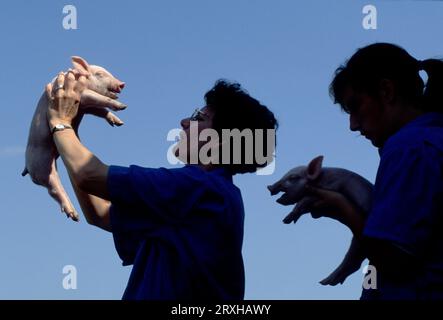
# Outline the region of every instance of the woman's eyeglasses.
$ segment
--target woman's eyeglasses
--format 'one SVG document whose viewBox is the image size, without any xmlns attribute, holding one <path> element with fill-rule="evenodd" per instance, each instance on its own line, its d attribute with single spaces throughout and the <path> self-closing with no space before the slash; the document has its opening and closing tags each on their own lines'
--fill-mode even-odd
<svg viewBox="0 0 443 320">
<path fill-rule="evenodd" d="M 189 119 L 191 120 L 189 121 L 201 121 L 205 119 L 201 116 L 204 115 L 205 115 L 201 110 L 200 108 L 196 108 L 192 114 Z"/>
</svg>

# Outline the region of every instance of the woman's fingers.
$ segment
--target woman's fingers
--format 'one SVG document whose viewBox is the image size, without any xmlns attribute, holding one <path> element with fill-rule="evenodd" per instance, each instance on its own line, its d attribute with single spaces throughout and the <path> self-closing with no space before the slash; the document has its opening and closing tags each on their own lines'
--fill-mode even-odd
<svg viewBox="0 0 443 320">
<path fill-rule="evenodd" d="M 52 91 L 52 87 L 53 87 L 52 83 L 48 83 L 45 88 L 46 94 L 49 100 L 53 100 Z"/>
<path fill-rule="evenodd" d="M 79 78 L 79 76 L 83 76 L 87 78 L 88 78 L 90 74 L 88 72 L 75 69 L 70 69 L 75 73 L 73 74 L 77 77 L 75 78 Z"/>
<path fill-rule="evenodd" d="M 80 74 L 79 73 L 75 86 L 74 90 L 80 94 L 86 89 L 87 79 L 86 77 Z"/>
<path fill-rule="evenodd" d="M 60 86 L 63 87 L 64 85 L 65 77 L 64 72 L 59 72 L 59 73 L 56 78 L 56 85 L 60 87 Z"/>
<path fill-rule="evenodd" d="M 79 101 L 79 96 L 86 87 L 87 81 L 87 77 L 83 74 L 73 69 L 69 69 L 67 73 L 60 72 L 57 76 L 53 84 L 48 84 L 45 89 L 47 94 L 48 98 L 52 99 L 57 98 L 61 98 L 70 96 Z"/>
<path fill-rule="evenodd" d="M 65 92 L 64 96 L 72 98 L 78 101 L 80 101 L 80 97 L 82 92 L 86 87 L 86 77 L 80 74 L 81 73 L 76 73 L 75 70 L 70 69 L 67 73 L 65 77 L 64 84 L 64 88 Z"/>
<path fill-rule="evenodd" d="M 75 78 L 75 77 L 72 71 L 68 71 L 67 76 L 66 74 L 65 80 L 64 89 L 69 92 L 74 91 L 75 83 L 76 83 Z"/>
<path fill-rule="evenodd" d="M 60 92 L 64 90 L 64 88 L 65 76 L 63 72 L 60 72 L 56 78 L 55 81 L 55 86 L 53 86 L 53 97 L 58 98 L 62 97 L 63 96 L 63 92 Z"/>
</svg>

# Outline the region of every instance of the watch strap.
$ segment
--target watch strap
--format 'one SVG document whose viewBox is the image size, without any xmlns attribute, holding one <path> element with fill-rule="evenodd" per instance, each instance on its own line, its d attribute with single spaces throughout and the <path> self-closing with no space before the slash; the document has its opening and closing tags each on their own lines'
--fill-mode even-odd
<svg viewBox="0 0 443 320">
<path fill-rule="evenodd" d="M 73 129 L 72 126 L 65 124 L 57 124 L 52 128 L 51 133 L 53 134 L 58 131 L 61 131 L 67 129 Z"/>
</svg>

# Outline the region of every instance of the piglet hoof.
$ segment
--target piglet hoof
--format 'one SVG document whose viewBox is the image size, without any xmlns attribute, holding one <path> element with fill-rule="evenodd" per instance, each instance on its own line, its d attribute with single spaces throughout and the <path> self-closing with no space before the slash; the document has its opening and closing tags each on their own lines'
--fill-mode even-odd
<svg viewBox="0 0 443 320">
<path fill-rule="evenodd" d="M 121 111 L 121 110 L 125 110 L 127 107 L 127 105 L 125 104 L 120 104 L 118 105 L 116 110 Z"/>
<path fill-rule="evenodd" d="M 288 224 L 290 224 L 292 222 L 295 224 L 297 222 L 301 215 L 298 213 L 293 211 L 287 215 L 283 220 L 283 223 Z"/>
<path fill-rule="evenodd" d="M 113 113 L 109 112 L 108 113 L 106 116 L 106 119 L 111 126 L 120 126 L 124 124 L 124 122 L 115 115 Z"/>
<path fill-rule="evenodd" d="M 27 175 L 29 172 L 27 168 L 25 167 L 21 174 L 23 177 Z"/>
<path fill-rule="evenodd" d="M 121 111 L 126 109 L 127 107 L 127 105 L 115 100 L 113 100 L 110 98 L 108 98 L 109 108 L 113 110 L 114 111 Z"/>
<path fill-rule="evenodd" d="M 345 280 L 342 276 L 338 275 L 339 276 L 333 275 L 331 275 L 329 276 L 321 281 L 320 280 L 320 284 L 324 285 L 324 286 L 328 285 L 332 286 L 336 286 L 338 284 L 343 284 Z"/>
<path fill-rule="evenodd" d="M 75 209 L 66 207 L 62 207 L 62 212 L 64 212 L 69 220 L 70 217 L 73 221 L 78 222 L 79 220 L 79 216 Z"/>
</svg>

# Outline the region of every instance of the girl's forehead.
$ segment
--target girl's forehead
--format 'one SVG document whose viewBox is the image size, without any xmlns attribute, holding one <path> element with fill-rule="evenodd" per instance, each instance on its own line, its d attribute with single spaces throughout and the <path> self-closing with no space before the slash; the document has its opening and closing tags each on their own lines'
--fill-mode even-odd
<svg viewBox="0 0 443 320">
<path fill-rule="evenodd" d="M 346 86 L 343 92 L 343 103 L 345 104 L 349 103 L 350 100 L 355 99 L 355 98 L 357 94 L 355 91 L 351 86 Z"/>
</svg>

